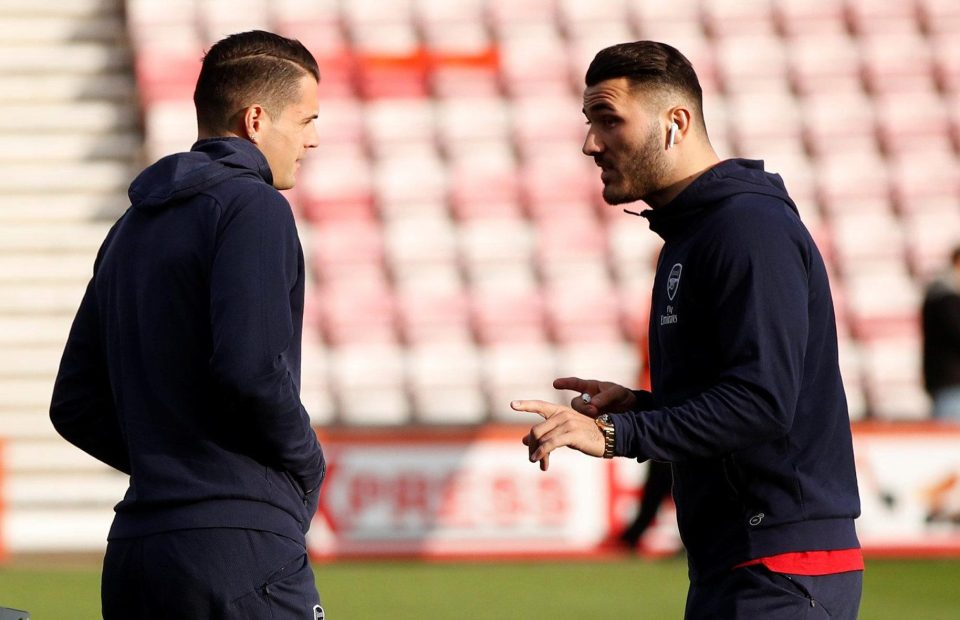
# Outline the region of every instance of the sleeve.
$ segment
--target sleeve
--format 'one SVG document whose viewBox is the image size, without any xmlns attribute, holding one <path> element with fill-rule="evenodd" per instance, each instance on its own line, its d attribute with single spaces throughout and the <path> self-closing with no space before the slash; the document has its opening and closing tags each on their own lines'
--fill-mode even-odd
<svg viewBox="0 0 960 620">
<path fill-rule="evenodd" d="M 50 418 L 57 432 L 68 441 L 97 459 L 129 475 L 132 469 L 115 407 L 100 332 L 99 313 L 94 277 L 89 283 L 71 328 L 54 386 L 50 409 Z"/>
<path fill-rule="evenodd" d="M 300 399 L 298 386 L 288 357 L 298 351 L 290 293 L 302 276 L 299 267 L 299 241 L 290 208 L 280 195 L 261 190 L 222 218 L 211 272 L 210 303 L 213 352 L 210 361 L 211 373 L 225 398 L 234 403 L 259 445 L 258 453 L 272 465 L 292 473 L 306 494 L 316 490 L 322 481 L 323 459 L 320 446 Z"/>
<path fill-rule="evenodd" d="M 718 360 L 716 381 L 697 395 L 675 405 L 614 417 L 618 455 L 677 462 L 693 459 L 717 457 L 786 435 L 792 426 L 802 378 L 808 329 L 809 251 L 800 227 L 775 216 L 776 210 L 768 209 L 773 215 L 761 212 L 720 228 L 698 266 L 707 279 L 697 281 L 711 296 L 704 300 L 713 340 L 704 346 Z"/>
</svg>

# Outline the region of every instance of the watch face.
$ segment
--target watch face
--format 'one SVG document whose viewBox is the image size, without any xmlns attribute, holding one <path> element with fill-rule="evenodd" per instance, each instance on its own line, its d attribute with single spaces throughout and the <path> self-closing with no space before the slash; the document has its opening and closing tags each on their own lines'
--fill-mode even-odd
<svg viewBox="0 0 960 620">
<path fill-rule="evenodd" d="M 602 424 L 612 424 L 612 421 L 609 414 L 603 413 L 605 414 L 602 414 L 596 418 L 597 422 L 601 423 Z"/>
</svg>

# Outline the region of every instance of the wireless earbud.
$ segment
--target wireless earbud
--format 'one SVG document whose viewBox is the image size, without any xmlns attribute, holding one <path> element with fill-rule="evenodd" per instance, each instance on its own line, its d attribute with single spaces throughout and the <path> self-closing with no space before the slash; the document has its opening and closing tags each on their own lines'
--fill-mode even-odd
<svg viewBox="0 0 960 620">
<path fill-rule="evenodd" d="M 669 140 L 667 149 L 673 147 L 674 145 L 676 134 L 679 128 L 676 122 L 672 122 L 670 126 Z"/>
</svg>

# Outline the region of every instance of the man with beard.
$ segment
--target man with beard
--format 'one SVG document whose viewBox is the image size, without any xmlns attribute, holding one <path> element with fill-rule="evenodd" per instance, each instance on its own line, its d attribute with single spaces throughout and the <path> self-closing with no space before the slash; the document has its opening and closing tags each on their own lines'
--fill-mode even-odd
<svg viewBox="0 0 960 620">
<path fill-rule="evenodd" d="M 761 161 L 719 159 L 709 141 L 702 111 L 702 90 L 691 64 L 678 50 L 660 43 L 644 41 L 613 46 L 598 53 L 587 71 L 583 110 L 590 125 L 582 151 L 600 166 L 604 200 L 613 205 L 642 200 L 651 208 L 641 214 L 664 240 L 653 289 L 649 335 L 652 390 L 636 392 L 609 382 L 573 378 L 557 379 L 555 388 L 579 391 L 569 407 L 540 401 L 513 401 L 512 408 L 544 417 L 524 438 L 530 460 L 547 469 L 549 453 L 563 445 L 595 457 L 666 461 L 672 465 L 679 526 L 688 554 L 690 581 L 685 617 L 689 620 L 817 617 L 856 618 L 861 594 L 863 561 L 853 523 L 860 510 L 846 400 L 838 366 L 836 325 L 825 264 L 778 175 L 765 172 Z"/>
</svg>

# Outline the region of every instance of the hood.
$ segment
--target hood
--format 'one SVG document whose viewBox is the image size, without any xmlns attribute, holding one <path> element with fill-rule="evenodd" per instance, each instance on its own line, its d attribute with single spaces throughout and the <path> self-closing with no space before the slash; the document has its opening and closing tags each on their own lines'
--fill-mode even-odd
<svg viewBox="0 0 960 620">
<path fill-rule="evenodd" d="M 272 184 L 272 175 L 267 160 L 256 146 L 242 138 L 220 137 L 200 140 L 194 144 L 189 152 L 174 154 L 163 158 L 147 168 L 131 183 L 128 194 L 132 207 L 143 209 L 161 209 L 196 195 L 230 179 L 241 176 L 253 176 L 261 179 L 268 184 Z"/>
<path fill-rule="evenodd" d="M 674 200 L 660 208 L 644 210 L 641 215 L 648 219 L 651 229 L 662 237 L 666 238 L 676 231 L 682 230 L 691 220 L 695 219 L 704 211 L 711 209 L 732 196 L 743 194 L 757 194 L 769 196 L 779 199 L 788 205 L 796 213 L 798 208 L 788 194 L 780 175 L 764 171 L 763 162 L 759 160 L 730 159 L 719 163 L 705 172 L 680 193 Z"/>
</svg>

